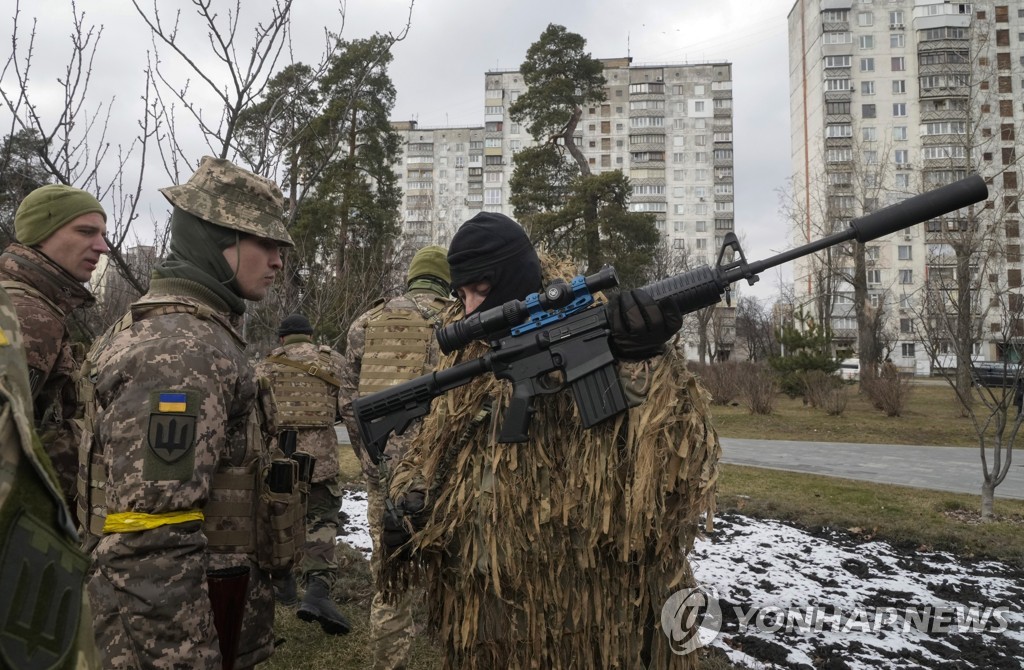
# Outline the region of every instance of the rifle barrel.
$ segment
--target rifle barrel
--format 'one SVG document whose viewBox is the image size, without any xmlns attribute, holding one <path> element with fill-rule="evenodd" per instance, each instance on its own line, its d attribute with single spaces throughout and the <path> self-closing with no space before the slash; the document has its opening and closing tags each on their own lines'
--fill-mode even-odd
<svg viewBox="0 0 1024 670">
<path fill-rule="evenodd" d="M 975 174 L 934 190 L 920 194 L 851 221 L 848 229 L 822 238 L 764 260 L 748 264 L 741 272 L 729 273 L 728 283 L 758 275 L 768 269 L 789 261 L 852 239 L 862 243 L 905 229 L 911 226 L 954 211 L 986 199 L 988 195 L 988 190 L 983 178 Z"/>
</svg>

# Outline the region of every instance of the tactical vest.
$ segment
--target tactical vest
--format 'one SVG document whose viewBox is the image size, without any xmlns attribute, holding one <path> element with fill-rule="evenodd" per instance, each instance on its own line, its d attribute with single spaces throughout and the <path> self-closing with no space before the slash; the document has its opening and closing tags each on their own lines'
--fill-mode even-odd
<svg viewBox="0 0 1024 670">
<path fill-rule="evenodd" d="M 32 428 L 29 386 L 21 341 L 17 336 L 18 321 L 6 296 L 0 295 L 0 580 L 5 586 L 0 595 L 0 667 L 63 670 L 77 668 L 84 657 L 95 658 L 91 624 L 84 608 L 84 583 L 89 561 L 79 548 L 77 534 L 48 459 Z"/>
<path fill-rule="evenodd" d="M 316 363 L 295 360 L 282 355 L 268 357 L 268 362 L 274 363 L 272 374 L 275 399 L 277 403 L 277 415 L 279 426 L 287 428 L 329 427 L 335 422 L 337 393 L 341 382 L 329 373 L 332 366 L 331 355 L 332 349 L 328 346 L 320 345 Z"/>
<path fill-rule="evenodd" d="M 274 493 L 268 489 L 267 478 L 273 456 L 266 447 L 265 433 L 276 433 L 273 394 L 268 380 L 260 378 L 257 400 L 252 412 L 246 417 L 244 429 L 247 455 L 257 455 L 242 466 L 231 466 L 222 461 L 212 476 L 208 500 L 201 513 L 209 551 L 216 553 L 247 553 L 255 556 L 261 568 L 272 570 L 290 567 L 295 560 L 305 534 L 304 522 L 305 512 L 303 495 L 306 491 L 295 478 L 290 494 Z M 188 313 L 200 319 L 216 321 L 237 339 L 233 329 L 214 311 L 202 306 L 175 302 L 152 302 L 133 305 L 131 311 L 105 333 L 86 359 L 79 382 L 79 399 L 85 405 L 83 440 L 79 453 L 78 514 L 80 523 L 92 536 L 101 536 L 107 523 L 108 502 L 106 492 L 107 474 L 104 455 L 97 447 L 94 437 L 96 410 L 95 390 L 97 356 L 115 334 L 129 328 L 137 320 L 174 313 Z"/>
<path fill-rule="evenodd" d="M 434 326 L 438 321 L 438 315 L 447 305 L 438 297 L 422 312 L 418 309 L 404 309 L 386 311 L 383 303 L 369 313 L 365 333 L 364 353 L 361 362 L 358 390 L 359 397 L 389 388 L 404 381 L 413 379 L 426 373 L 431 343 L 434 337 Z"/>
</svg>

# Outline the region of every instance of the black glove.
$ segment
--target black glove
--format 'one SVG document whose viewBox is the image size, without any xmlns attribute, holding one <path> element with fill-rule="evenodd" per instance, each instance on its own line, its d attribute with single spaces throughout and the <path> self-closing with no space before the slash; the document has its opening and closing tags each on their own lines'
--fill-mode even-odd
<svg viewBox="0 0 1024 670">
<path fill-rule="evenodd" d="M 385 548 L 387 554 L 393 554 L 406 545 L 413 535 L 406 525 L 401 510 L 389 504 L 385 509 L 382 522 L 381 542 Z"/>
<path fill-rule="evenodd" d="M 682 316 L 673 301 L 667 299 L 658 304 L 643 289 L 634 289 L 612 296 L 607 307 L 611 328 L 610 344 L 615 357 L 622 360 L 642 360 L 663 353 L 665 344 L 682 326 Z"/>
<path fill-rule="evenodd" d="M 403 514 L 411 523 L 413 528 L 417 531 L 421 530 L 426 526 L 427 517 L 425 506 L 425 492 L 421 490 L 411 490 L 404 493 L 399 497 L 398 506 Z"/>
</svg>

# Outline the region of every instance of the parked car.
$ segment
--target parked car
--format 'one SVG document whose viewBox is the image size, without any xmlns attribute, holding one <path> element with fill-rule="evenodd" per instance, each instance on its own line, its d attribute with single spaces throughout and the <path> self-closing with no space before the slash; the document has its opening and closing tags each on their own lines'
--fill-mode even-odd
<svg viewBox="0 0 1024 670">
<path fill-rule="evenodd" d="M 860 371 L 859 359 L 855 359 L 851 358 L 842 360 L 838 372 L 840 378 L 845 381 L 859 381 Z"/>
<path fill-rule="evenodd" d="M 986 386 L 1013 386 L 1022 373 L 1019 364 L 1011 363 L 1005 363 L 1001 361 L 984 361 L 972 363 L 972 376 L 974 383 Z"/>
</svg>

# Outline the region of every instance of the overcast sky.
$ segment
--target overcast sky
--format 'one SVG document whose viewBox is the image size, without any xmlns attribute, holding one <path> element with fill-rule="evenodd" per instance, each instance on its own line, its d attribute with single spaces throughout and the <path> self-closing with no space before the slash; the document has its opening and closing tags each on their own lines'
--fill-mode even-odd
<svg viewBox="0 0 1024 670">
<path fill-rule="evenodd" d="M 733 64 L 736 225 L 748 260 L 760 260 L 786 246 L 786 225 L 778 214 L 778 189 L 784 187 L 790 168 L 787 36 L 787 16 L 794 0 L 484 0 L 416 0 L 409 36 L 395 47 L 391 75 L 398 93 L 394 119 L 416 119 L 422 126 L 483 125 L 484 71 L 519 67 L 529 46 L 549 23 L 558 23 L 585 37 L 591 55 L 600 58 L 632 56 L 634 64 L 728 61 Z M 78 9 L 86 12 L 86 22 L 104 26 L 88 100 L 95 105 L 118 95 L 114 128 L 132 128 L 149 43 L 146 28 L 127 1 L 79 0 Z M 58 77 L 67 58 L 71 15 L 69 0 L 25 0 L 22 20 L 39 16 L 34 75 L 38 102 L 45 107 L 49 99 L 41 95 L 46 84 Z M 409 9 L 405 0 L 348 0 L 343 38 L 352 39 L 401 30 Z M 335 0 L 296 0 L 294 10 L 296 59 L 313 62 L 321 50 L 324 25 L 338 31 L 340 21 Z M 0 30 L 9 54 L 13 7 L 8 6 L 0 18 Z M 772 296 L 778 278 L 771 270 L 752 293 L 762 297 Z M 245 0 L 243 12 L 262 18 L 267 15 L 268 0 Z M 183 0 L 158 0 L 165 15 L 180 5 L 188 15 L 192 3 Z M 226 13 L 235 3 L 214 0 L 214 6 Z M 0 109 L 1 128 L 8 128 L 9 112 Z M 196 30 L 197 52 L 202 52 L 204 34 Z M 165 52 L 164 62 L 173 62 L 174 56 Z"/>
</svg>

